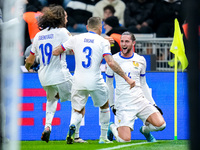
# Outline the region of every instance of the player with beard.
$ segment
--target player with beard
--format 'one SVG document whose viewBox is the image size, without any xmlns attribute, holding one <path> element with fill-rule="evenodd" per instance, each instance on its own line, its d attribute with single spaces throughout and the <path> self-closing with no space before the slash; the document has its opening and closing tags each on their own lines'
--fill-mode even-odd
<svg viewBox="0 0 200 150">
<path fill-rule="evenodd" d="M 143 121 L 144 125 L 140 128 L 140 132 L 145 136 L 148 142 L 155 142 L 156 140 L 150 132 L 153 131 L 160 131 L 164 129 L 166 125 L 165 121 L 163 117 L 156 107 L 153 106 L 155 103 L 149 91 L 149 88 L 146 82 L 145 74 L 146 72 L 146 61 L 144 57 L 137 54 L 133 52 L 133 48 L 135 44 L 135 38 L 133 34 L 129 32 L 124 32 L 121 37 L 121 45 L 122 51 L 114 55 L 113 56 L 114 60 L 119 64 L 122 69 L 128 76 L 136 81 L 136 84 L 134 88 L 130 89 L 128 84 L 126 83 L 124 79 L 112 71 L 108 65 L 106 72 L 106 82 L 109 88 L 110 94 L 109 102 L 112 110 L 116 110 L 116 114 L 117 120 L 117 124 L 111 123 L 109 124 L 108 135 L 108 140 L 113 140 L 113 134 L 118 142 L 131 142 L 131 131 L 133 131 L 134 122 L 137 117 Z M 115 103 L 114 104 L 113 93 L 114 90 L 113 85 L 113 77 L 115 77 L 116 87 Z"/>
</svg>

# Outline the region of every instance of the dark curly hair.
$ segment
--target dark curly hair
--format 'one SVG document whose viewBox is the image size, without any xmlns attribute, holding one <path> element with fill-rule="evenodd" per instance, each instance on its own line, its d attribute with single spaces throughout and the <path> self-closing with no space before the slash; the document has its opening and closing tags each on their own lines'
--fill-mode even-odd
<svg viewBox="0 0 200 150">
<path fill-rule="evenodd" d="M 41 15 L 38 21 L 38 25 L 40 29 L 41 30 L 42 30 L 46 28 L 48 28 L 49 31 L 51 28 L 62 27 L 66 27 L 65 18 L 65 11 L 63 7 L 59 5 L 53 5 L 53 6 L 51 5 L 44 13 L 42 16 Z"/>
<path fill-rule="evenodd" d="M 111 11 L 114 16 L 115 10 L 115 9 L 112 5 L 108 5 L 103 8 L 104 11 L 108 9 L 109 10 Z"/>
</svg>

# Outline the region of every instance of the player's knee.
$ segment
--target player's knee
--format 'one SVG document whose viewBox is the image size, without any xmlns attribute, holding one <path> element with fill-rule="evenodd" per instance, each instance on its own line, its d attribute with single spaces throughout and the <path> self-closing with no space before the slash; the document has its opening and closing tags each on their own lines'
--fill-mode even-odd
<svg viewBox="0 0 200 150">
<path fill-rule="evenodd" d="M 123 136 L 125 137 L 118 137 L 117 140 L 119 142 L 125 143 L 126 142 L 130 142 L 131 140 L 131 138 L 126 136 L 127 137 Z"/>
<path fill-rule="evenodd" d="M 166 127 L 166 122 L 164 122 L 161 127 L 161 131 L 165 129 Z"/>
<path fill-rule="evenodd" d="M 131 140 L 131 134 L 126 134 L 122 133 L 124 134 L 119 134 L 119 137 L 120 141 L 118 142 L 130 142 Z"/>
<path fill-rule="evenodd" d="M 163 117 L 162 117 L 160 118 L 155 121 L 154 121 L 153 125 L 157 127 L 160 127 L 165 124 L 166 127 L 166 125 L 165 121 Z"/>
<path fill-rule="evenodd" d="M 161 131 L 165 129 L 166 125 L 166 122 L 164 122 L 164 123 L 157 127 L 156 126 L 157 130 L 157 131 Z"/>
<path fill-rule="evenodd" d="M 130 142 L 131 140 L 131 138 L 130 137 L 126 137 L 122 140 L 124 140 L 124 142 Z"/>
</svg>

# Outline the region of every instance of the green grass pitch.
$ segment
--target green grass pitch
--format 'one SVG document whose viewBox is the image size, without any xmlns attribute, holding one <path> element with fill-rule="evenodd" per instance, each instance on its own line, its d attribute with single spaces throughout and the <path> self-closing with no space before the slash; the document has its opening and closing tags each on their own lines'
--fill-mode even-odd
<svg viewBox="0 0 200 150">
<path fill-rule="evenodd" d="M 105 144 L 100 144 L 99 145 L 98 140 L 88 140 L 88 143 L 82 143 L 66 144 L 66 142 L 64 141 L 49 141 L 49 143 L 47 143 L 43 141 L 21 141 L 20 144 L 20 149 L 23 150 L 112 150 L 116 149 L 131 150 L 189 150 L 189 141 L 187 140 L 157 140 L 157 142 L 153 143 L 147 143 L 146 141 L 142 140 L 132 140 L 131 142 L 127 143 L 119 143 L 115 141 L 113 142 L 115 143 Z"/>
</svg>

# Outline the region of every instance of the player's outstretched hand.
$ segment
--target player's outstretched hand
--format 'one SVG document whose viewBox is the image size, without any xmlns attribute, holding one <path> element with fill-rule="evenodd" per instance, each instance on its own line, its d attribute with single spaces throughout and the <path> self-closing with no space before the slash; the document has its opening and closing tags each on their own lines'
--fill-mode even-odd
<svg viewBox="0 0 200 150">
<path fill-rule="evenodd" d="M 106 36 L 104 38 L 109 41 L 109 42 L 111 45 L 115 43 L 114 39 L 112 37 Z"/>
<path fill-rule="evenodd" d="M 63 51 L 61 47 L 61 45 L 60 45 L 56 47 L 55 47 L 52 53 L 55 57 L 56 56 L 60 55 Z"/>
<path fill-rule="evenodd" d="M 135 85 L 135 80 L 134 80 L 130 78 L 129 79 L 128 77 L 127 82 L 130 86 L 130 89 L 134 87 Z"/>
</svg>

